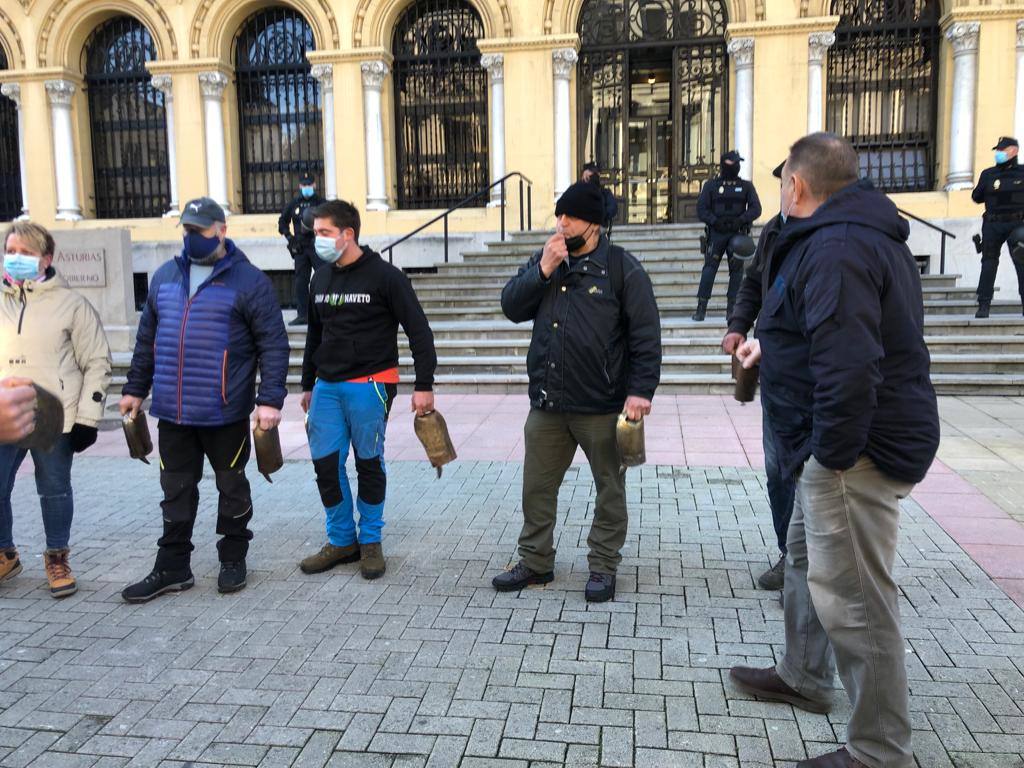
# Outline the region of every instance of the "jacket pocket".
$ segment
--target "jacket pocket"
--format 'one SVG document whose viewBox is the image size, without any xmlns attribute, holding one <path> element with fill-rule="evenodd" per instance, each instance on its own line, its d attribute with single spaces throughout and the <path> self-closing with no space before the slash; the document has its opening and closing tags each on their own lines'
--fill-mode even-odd
<svg viewBox="0 0 1024 768">
<path fill-rule="evenodd" d="M 221 383 L 221 397 L 224 404 L 228 403 L 227 391 L 228 383 L 228 351 L 225 349 L 223 353 Z"/>
</svg>

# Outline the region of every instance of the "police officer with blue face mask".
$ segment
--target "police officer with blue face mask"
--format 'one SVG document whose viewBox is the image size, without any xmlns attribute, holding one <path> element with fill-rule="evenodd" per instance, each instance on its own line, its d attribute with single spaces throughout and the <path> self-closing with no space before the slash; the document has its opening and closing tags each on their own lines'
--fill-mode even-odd
<svg viewBox="0 0 1024 768">
<path fill-rule="evenodd" d="M 1024 168 L 1018 162 L 1018 141 L 1011 137 L 1001 137 L 993 148 L 995 165 L 982 171 L 978 184 L 972 192 L 974 202 L 985 206 L 982 230 L 982 249 L 981 272 L 977 291 L 978 305 L 976 317 L 986 319 L 989 315 L 1001 250 L 1004 243 L 1009 243 L 1018 279 L 1018 288 L 1024 304 L 1024 253 L 1015 248 L 1017 237 L 1014 232 L 1024 225 Z"/>
<path fill-rule="evenodd" d="M 290 325 L 305 325 L 307 321 L 307 313 L 309 284 L 314 268 L 317 264 L 314 243 L 315 236 L 312 231 L 302 227 L 302 216 L 307 210 L 326 202 L 316 192 L 315 179 L 311 173 L 304 173 L 300 179 L 299 195 L 293 198 L 282 210 L 278 223 L 279 232 L 286 238 L 289 252 L 295 263 L 295 295 L 297 315 Z"/>
</svg>

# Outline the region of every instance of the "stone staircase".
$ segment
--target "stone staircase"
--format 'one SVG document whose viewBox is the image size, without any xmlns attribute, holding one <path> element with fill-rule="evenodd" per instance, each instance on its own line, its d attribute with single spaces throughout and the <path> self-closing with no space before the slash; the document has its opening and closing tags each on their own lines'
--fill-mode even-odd
<svg viewBox="0 0 1024 768">
<path fill-rule="evenodd" d="M 483 251 L 463 253 L 463 261 L 437 265 L 436 273 L 420 273 L 410 276 L 434 330 L 439 360 L 437 386 L 444 391 L 499 392 L 526 392 L 525 358 L 530 338 L 530 324 L 515 325 L 503 317 L 499 304 L 500 291 L 507 280 L 546 239 L 545 233 L 521 233 L 502 243 L 492 243 Z M 726 266 L 721 267 L 706 322 L 696 323 L 689 319 L 696 306 L 696 295 L 702 261 L 699 251 L 700 226 L 674 225 L 655 229 L 623 227 L 615 229 L 614 241 L 638 256 L 651 276 L 662 315 L 664 354 L 661 393 L 726 393 L 732 390 L 729 359 L 718 346 L 725 329 Z M 995 301 L 988 320 L 976 320 L 973 290 L 957 286 L 956 276 L 925 275 L 922 279 L 925 299 L 927 340 L 932 356 L 932 375 L 937 389 L 944 394 L 1024 394 L 1024 322 L 1018 302 Z M 298 389 L 305 329 L 289 327 L 292 350 L 289 388 Z M 411 358 L 404 336 L 399 335 L 403 378 L 411 379 Z M 123 380 L 128 355 L 116 355 L 114 385 Z"/>
</svg>

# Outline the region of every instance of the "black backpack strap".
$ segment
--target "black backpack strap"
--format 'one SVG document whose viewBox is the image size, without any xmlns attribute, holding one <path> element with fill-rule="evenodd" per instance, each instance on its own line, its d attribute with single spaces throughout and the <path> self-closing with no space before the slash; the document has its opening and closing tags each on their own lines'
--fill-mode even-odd
<svg viewBox="0 0 1024 768">
<path fill-rule="evenodd" d="M 610 245 L 608 251 L 608 263 L 609 279 L 613 294 L 618 302 L 621 314 L 622 301 L 622 297 L 624 290 L 624 252 L 621 247 Z"/>
</svg>

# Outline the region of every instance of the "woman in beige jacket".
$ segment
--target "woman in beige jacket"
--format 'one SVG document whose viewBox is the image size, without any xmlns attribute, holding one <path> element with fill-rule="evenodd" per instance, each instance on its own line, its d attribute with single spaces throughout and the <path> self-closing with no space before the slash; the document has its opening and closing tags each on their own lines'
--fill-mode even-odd
<svg viewBox="0 0 1024 768">
<path fill-rule="evenodd" d="M 3 275 L 0 284 L 0 379 L 10 376 L 26 378 L 60 398 L 65 408 L 64 435 L 48 450 L 31 450 L 46 539 L 45 567 L 52 596 L 65 597 L 78 589 L 67 558 L 73 512 L 71 477 L 72 457 L 94 443 L 111 375 L 111 355 L 98 313 L 84 297 L 70 289 L 53 267 L 54 240 L 47 230 L 33 223 L 17 222 L 9 227 L 4 237 Z M 23 570 L 13 540 L 13 518 L 11 498 L 15 477 L 28 451 L 13 445 L 0 445 L 0 582 L 15 576 Z"/>
</svg>

